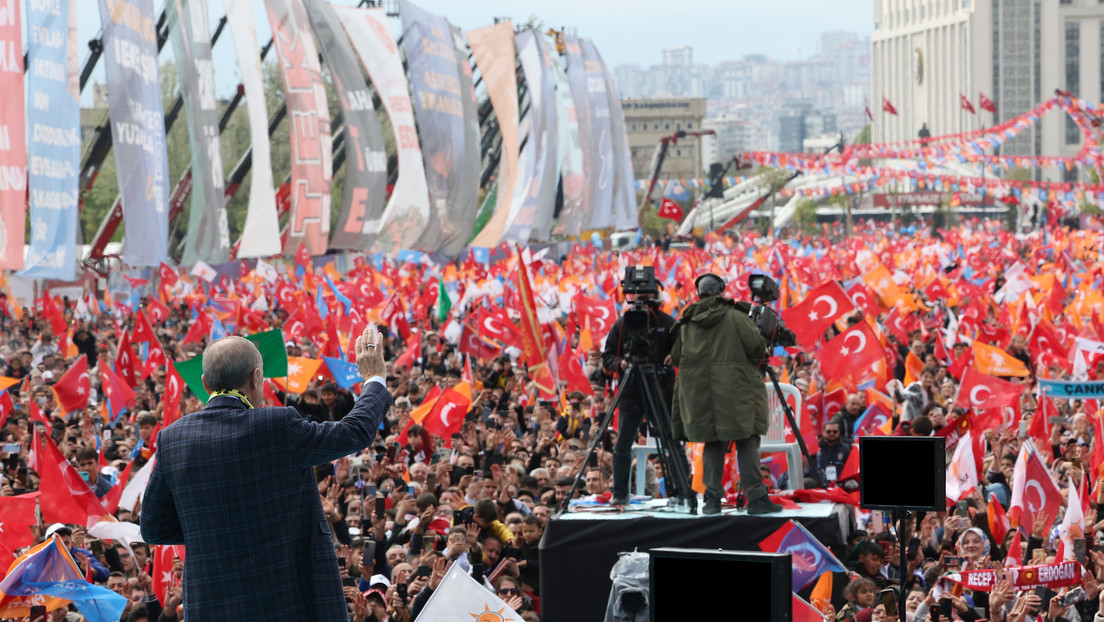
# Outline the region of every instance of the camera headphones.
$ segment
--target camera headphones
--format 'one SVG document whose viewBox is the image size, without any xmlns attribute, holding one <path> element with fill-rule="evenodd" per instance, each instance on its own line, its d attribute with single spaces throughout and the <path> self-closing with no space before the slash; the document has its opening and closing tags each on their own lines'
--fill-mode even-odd
<svg viewBox="0 0 1104 622">
<path fill-rule="evenodd" d="M 711 273 L 706 273 L 698 276 L 695 280 L 695 286 L 699 297 L 715 295 L 722 293 L 725 287 L 725 281 L 718 275 Z"/>
</svg>

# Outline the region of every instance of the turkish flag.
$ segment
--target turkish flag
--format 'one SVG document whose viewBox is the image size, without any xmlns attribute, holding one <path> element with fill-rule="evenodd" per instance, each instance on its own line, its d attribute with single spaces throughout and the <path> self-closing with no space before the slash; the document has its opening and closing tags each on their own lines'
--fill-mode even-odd
<svg viewBox="0 0 1104 622">
<path fill-rule="evenodd" d="M 82 353 L 73 364 L 52 388 L 60 408 L 66 413 L 82 410 L 87 407 L 91 387 L 86 356 Z"/>
<path fill-rule="evenodd" d="M 40 505 L 43 521 L 49 523 L 58 522 L 91 526 L 106 514 L 99 500 L 69 461 L 64 458 L 49 436 L 40 441 L 37 432 L 33 440 L 38 458 L 37 471 L 41 480 L 40 491 Z"/>
<path fill-rule="evenodd" d="M 121 500 L 121 497 L 130 479 L 130 475 L 135 461 L 132 460 L 128 462 L 126 467 L 119 477 L 117 481 L 103 498 L 102 503 L 106 512 L 113 514 L 118 510 L 118 506 Z"/>
<path fill-rule="evenodd" d="M 682 220 L 684 215 L 681 207 L 676 203 L 668 198 L 664 197 L 661 202 L 657 215 L 662 218 L 670 219 L 678 221 Z"/>
<path fill-rule="evenodd" d="M 505 309 L 499 308 L 490 313 L 482 310 L 476 315 L 476 325 L 479 338 L 486 340 L 492 340 L 500 342 L 509 347 L 516 347 L 520 349 L 522 345 L 518 327 L 511 321 Z"/>
<path fill-rule="evenodd" d="M 43 311 L 43 315 L 48 321 L 54 334 L 58 336 L 66 332 L 68 325 L 63 315 L 57 306 L 54 300 L 47 292 L 40 301 Z"/>
<path fill-rule="evenodd" d="M 167 427 L 179 418 L 181 413 L 180 406 L 184 384 L 183 380 L 176 368 L 174 363 L 169 361 L 167 365 L 167 371 L 165 383 L 165 392 L 163 398 L 164 407 L 162 420 L 163 426 Z"/>
<path fill-rule="evenodd" d="M 811 347 L 823 337 L 824 331 L 840 317 L 856 308 L 855 304 L 836 280 L 829 280 L 817 286 L 799 303 L 781 312 L 782 319 L 795 334 L 799 342 L 806 347 Z"/>
<path fill-rule="evenodd" d="M 151 297 L 148 300 L 147 310 L 149 311 L 149 320 L 153 323 L 159 323 L 168 319 L 171 313 L 170 309 L 155 298 Z"/>
<path fill-rule="evenodd" d="M 976 114 L 976 111 L 970 100 L 964 95 L 960 94 L 960 104 L 963 109 L 966 110 L 972 114 Z"/>
<path fill-rule="evenodd" d="M 979 107 L 990 112 L 995 114 L 997 111 L 995 104 L 992 100 L 982 93 L 979 92 Z"/>
<path fill-rule="evenodd" d="M 1022 385 L 986 375 L 969 366 L 964 374 L 955 405 L 970 410 L 980 411 L 1008 406 L 1018 405 L 1019 398 L 1023 391 Z"/>
<path fill-rule="evenodd" d="M 115 372 L 132 388 L 136 387 L 139 379 L 139 370 L 137 366 L 137 358 L 131 346 L 131 341 L 129 333 L 124 332 L 118 347 L 118 351 L 115 363 Z"/>
<path fill-rule="evenodd" d="M 135 397 L 134 391 L 107 366 L 103 366 L 101 370 L 101 385 L 104 396 L 112 402 L 112 410 L 116 413 L 120 412 L 123 407 L 133 402 Z"/>
<path fill-rule="evenodd" d="M 865 321 L 861 321 L 828 342 L 816 353 L 826 377 L 839 378 L 866 372 L 878 361 L 884 358 L 885 352 L 877 336 Z"/>
<path fill-rule="evenodd" d="M 1053 325 L 1044 319 L 1038 322 L 1032 332 L 1028 342 L 1030 350 L 1037 357 L 1042 357 L 1064 361 L 1069 360 L 1069 352 Z"/>
<path fill-rule="evenodd" d="M 882 110 L 896 116 L 898 114 L 895 108 L 887 98 L 883 95 Z"/>
<path fill-rule="evenodd" d="M 209 314 L 204 311 L 200 311 L 195 320 L 188 329 L 181 343 L 186 344 L 193 342 L 200 342 L 209 336 L 213 323 Z"/>
<path fill-rule="evenodd" d="M 140 310 L 136 319 L 133 334 L 133 342 L 144 342 L 154 344 L 159 343 L 156 335 L 144 311 Z"/>
<path fill-rule="evenodd" d="M 471 386 L 467 383 L 461 382 L 455 386 L 446 389 L 442 392 L 430 411 L 421 422 L 425 430 L 437 435 L 443 439 L 446 447 L 451 447 L 451 441 L 452 435 L 461 431 L 466 416 L 471 407 Z"/>
<path fill-rule="evenodd" d="M 894 307 L 886 317 L 883 324 L 887 332 L 895 338 L 899 342 L 907 345 L 910 341 L 908 334 L 906 319 L 898 307 Z"/>
<path fill-rule="evenodd" d="M 14 551 L 20 548 L 34 543 L 34 537 L 29 528 L 37 522 L 35 515 L 36 500 L 40 495 L 38 491 L 10 497 L 0 497 L 0 565 L 9 565 L 15 556 Z"/>
<path fill-rule="evenodd" d="M 167 596 L 167 591 L 173 584 L 173 567 L 174 559 L 178 558 L 184 561 L 185 557 L 184 545 L 162 545 L 154 547 L 152 574 L 154 592 L 160 602 L 165 603 Z"/>
<path fill-rule="evenodd" d="M 162 286 L 170 288 L 178 282 L 179 278 L 175 269 L 163 262 L 161 262 L 158 271 Z"/>
<path fill-rule="evenodd" d="M 846 292 L 855 305 L 862 309 L 867 316 L 872 317 L 878 317 L 882 312 L 876 301 L 874 294 L 870 291 L 864 283 L 857 281 Z"/>
<path fill-rule="evenodd" d="M 373 308 L 384 302 L 384 297 L 381 291 L 368 278 L 363 278 L 358 280 L 355 286 L 355 290 L 356 298 L 361 305 L 366 308 Z"/>
<path fill-rule="evenodd" d="M 1012 498 L 1011 503 L 1013 516 L 1019 515 L 1021 525 L 1031 525 L 1037 512 L 1043 512 L 1052 522 L 1056 517 L 1062 501 L 1062 496 L 1053 478 L 1040 457 L 1024 445 L 1021 450 L 1014 469 Z"/>
<path fill-rule="evenodd" d="M 843 388 L 838 388 L 823 395 L 822 419 L 826 424 L 834 415 L 842 410 L 846 402 L 847 396 L 847 391 Z"/>
<path fill-rule="evenodd" d="M 479 335 L 479 331 L 468 323 L 465 322 L 462 327 L 459 349 L 460 352 L 483 361 L 489 361 L 499 354 L 500 349 L 484 341 Z"/>
<path fill-rule="evenodd" d="M 593 396 L 594 392 L 586 375 L 579 358 L 570 348 L 566 348 L 559 358 L 558 362 L 560 374 L 560 379 L 566 381 L 566 391 L 578 391 Z"/>
<path fill-rule="evenodd" d="M 297 266 L 301 266 L 305 270 L 309 270 L 311 263 L 311 256 L 304 243 L 301 242 L 296 254 L 295 263 Z"/>
<path fill-rule="evenodd" d="M 579 293 L 574 299 L 575 311 L 578 317 L 578 322 L 591 330 L 593 339 L 600 340 L 608 334 L 616 320 L 616 306 L 613 299 L 598 300 L 590 298 Z"/>
</svg>

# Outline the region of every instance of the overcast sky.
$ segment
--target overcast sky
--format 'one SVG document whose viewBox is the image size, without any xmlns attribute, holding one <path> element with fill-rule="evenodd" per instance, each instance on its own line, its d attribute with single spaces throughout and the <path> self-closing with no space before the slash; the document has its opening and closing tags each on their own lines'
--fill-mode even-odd
<svg viewBox="0 0 1104 622">
<path fill-rule="evenodd" d="M 579 36 L 593 40 L 609 66 L 634 63 L 646 67 L 660 63 L 663 48 L 680 45 L 692 45 L 695 63 L 712 64 L 758 52 L 782 60 L 793 60 L 814 55 L 821 31 L 846 30 L 869 36 L 873 25 L 873 3 L 869 0 L 688 0 L 679 3 L 650 0 L 560 0 L 556 2 L 528 0 L 420 0 L 414 4 L 441 15 L 465 30 L 492 24 L 495 17 L 511 18 L 516 23 L 525 23 L 532 17 L 549 28 L 573 27 Z M 238 81 L 235 55 L 228 31 L 214 49 L 216 80 L 221 96 L 233 91 Z M 77 4 L 82 61 L 87 55 L 86 43 L 100 32 L 99 3 L 93 0 L 70 0 Z M 271 37 L 262 0 L 253 0 L 259 45 Z M 212 27 L 224 13 L 222 0 L 208 0 Z M 164 46 L 161 61 L 172 58 L 171 45 Z M 92 82 L 105 80 L 101 62 Z M 335 4 L 356 5 L 358 0 L 336 0 Z M 159 14 L 164 0 L 154 0 Z M 398 32 L 398 19 L 393 29 Z"/>
</svg>

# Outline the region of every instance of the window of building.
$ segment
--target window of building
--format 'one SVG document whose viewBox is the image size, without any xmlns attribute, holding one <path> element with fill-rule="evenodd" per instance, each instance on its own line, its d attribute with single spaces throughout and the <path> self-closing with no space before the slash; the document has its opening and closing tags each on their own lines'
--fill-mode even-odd
<svg viewBox="0 0 1104 622">
<path fill-rule="evenodd" d="M 687 125 L 687 129 L 692 129 L 693 125 L 693 123 L 692 122 L 688 122 Z"/>
<path fill-rule="evenodd" d="M 637 127 L 636 123 L 632 123 L 631 125 L 631 129 L 634 131 L 636 131 Z"/>
<path fill-rule="evenodd" d="M 682 150 L 680 149 L 676 149 L 676 156 L 681 157 L 682 155 Z"/>
<path fill-rule="evenodd" d="M 670 128 L 670 123 L 666 123 L 664 128 L 665 130 L 669 130 Z"/>
<path fill-rule="evenodd" d="M 676 125 L 676 130 L 681 130 L 682 128 L 682 124 L 681 122 L 677 122 Z"/>
<path fill-rule="evenodd" d="M 1065 27 L 1066 77 L 1066 90 L 1076 97 L 1080 90 L 1079 80 L 1080 76 L 1080 22 L 1073 20 L 1067 20 Z M 1065 133 L 1067 145 L 1079 144 L 1082 134 L 1073 119 L 1067 116 Z"/>
</svg>

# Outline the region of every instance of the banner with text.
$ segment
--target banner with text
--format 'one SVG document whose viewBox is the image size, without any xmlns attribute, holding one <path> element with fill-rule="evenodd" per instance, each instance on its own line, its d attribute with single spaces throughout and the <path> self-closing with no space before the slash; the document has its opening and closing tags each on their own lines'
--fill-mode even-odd
<svg viewBox="0 0 1104 622">
<path fill-rule="evenodd" d="M 396 255 L 401 249 L 413 249 L 428 224 L 430 210 L 427 183 L 409 92 L 409 85 L 398 52 L 397 46 L 388 28 L 387 18 L 384 9 L 363 9 L 335 6 L 336 11 L 379 95 L 392 125 L 398 154 L 398 175 L 390 198 L 384 210 L 379 229 L 371 250 Z"/>
<path fill-rule="evenodd" d="M 585 80 L 590 108 L 592 137 L 596 159 L 588 185 L 592 189 L 593 195 L 588 229 L 608 228 L 614 224 L 612 207 L 614 166 L 610 103 L 607 94 L 603 67 L 592 42 L 588 40 L 579 42 L 583 59 L 582 68 L 585 73 Z M 569 64 L 569 75 L 573 69 Z"/>
<path fill-rule="evenodd" d="M 461 81 L 456 48 L 448 21 L 403 0 L 400 4 L 407 64 L 414 94 L 413 102 L 417 117 L 419 137 L 424 159 L 432 215 L 418 245 L 427 249 L 437 249 L 451 257 L 457 256 L 471 238 L 477 206 L 480 156 L 477 146 L 467 140 L 469 120 L 464 113 L 475 115 L 475 106 L 465 107 L 463 99 L 472 97 L 470 81 L 466 92 Z"/>
<path fill-rule="evenodd" d="M 471 242 L 472 246 L 493 248 L 503 240 L 510 218 L 511 203 L 519 172 L 519 116 L 517 83 L 516 79 L 514 34 L 512 23 L 507 20 L 497 24 L 479 29 L 467 31 L 468 40 L 498 121 L 501 138 L 502 149 L 497 178 L 499 186 L 495 209 L 489 220 Z"/>
<path fill-rule="evenodd" d="M 379 229 L 386 199 L 387 173 L 387 155 L 384 149 L 378 118 L 360 66 L 332 6 L 325 0 L 304 0 L 308 15 L 331 78 L 342 113 L 345 154 L 345 179 L 342 194 L 342 208 L 330 244 L 331 248 L 355 250 L 364 250 L 370 247 Z"/>
<path fill-rule="evenodd" d="M 1104 397 L 1104 382 L 1096 381 L 1077 382 L 1073 381 L 1060 381 L 1045 379 L 1040 379 L 1042 391 L 1049 398 L 1060 398 L 1079 399 Z"/>
<path fill-rule="evenodd" d="M 294 255 L 302 242 L 313 256 L 326 254 L 329 236 L 332 171 L 331 123 L 319 58 L 307 16 L 301 0 L 264 0 L 272 31 L 284 88 L 291 139 L 291 175 L 289 228 L 284 248 L 284 255 Z"/>
<path fill-rule="evenodd" d="M 457 167 L 457 174 L 468 178 L 472 181 L 457 182 L 459 187 L 476 187 L 476 199 L 470 207 L 464 205 L 465 212 L 456 209 L 453 220 L 469 223 L 463 227 L 467 237 L 465 244 L 471 239 L 480 211 L 479 189 L 481 177 L 481 135 L 479 113 L 479 105 L 475 94 L 472 67 L 470 61 L 471 51 L 462 29 L 449 23 L 449 27 L 453 43 L 461 94 L 461 102 L 463 106 L 465 153 L 470 155 L 464 158 Z"/>
<path fill-rule="evenodd" d="M 26 213 L 27 161 L 24 103 L 24 73 L 20 0 L 2 0 L 0 4 L 0 92 L 5 93 L 0 99 L 0 207 L 0 269 L 18 269 L 23 267 L 24 234 Z M 44 175 L 65 173 L 47 166 L 45 162 L 32 161 L 32 173 Z M 56 68 L 39 62 L 38 69 L 48 75 L 55 75 L 60 69 L 64 81 L 64 64 Z"/>
<path fill-rule="evenodd" d="M 526 137 L 521 156 L 522 163 L 514 198 L 515 212 L 506 234 L 506 239 L 526 242 L 530 240 L 547 241 L 555 205 L 558 162 L 555 83 L 543 35 L 531 29 L 517 33 L 515 40 L 519 58 L 525 77 L 529 102 L 528 111 L 522 123 Z"/>
<path fill-rule="evenodd" d="M 70 54 L 70 20 L 73 9 L 70 0 L 60 0 L 52 4 L 30 3 L 27 15 L 28 28 L 32 35 L 28 51 L 28 118 L 30 130 L 29 157 L 34 169 L 29 178 L 31 233 L 25 266 L 19 276 L 73 281 L 76 277 L 77 252 L 76 248 L 79 207 L 78 177 L 81 144 L 78 94 L 71 87 L 69 76 L 76 73 L 75 55 Z"/>
<path fill-rule="evenodd" d="M 1074 560 L 1050 564 L 1007 568 L 1008 579 L 1016 589 L 1024 590 L 1042 586 L 1053 589 L 1081 584 L 1081 565 Z M 989 592 L 996 585 L 998 578 L 994 570 L 962 571 L 959 583 L 972 590 Z"/>
<path fill-rule="evenodd" d="M 225 207 L 225 185 L 218 127 L 218 105 L 216 101 L 206 0 L 169 0 L 165 8 L 178 71 L 191 152 L 191 176 L 190 211 L 182 264 L 188 266 L 199 260 L 215 265 L 229 262 L 230 245 L 227 215 Z"/>
<path fill-rule="evenodd" d="M 579 236 L 584 225 L 584 184 L 585 180 L 583 165 L 584 158 L 580 138 L 580 128 L 570 86 L 560 58 L 555 58 L 552 64 L 553 76 L 556 84 L 558 145 L 559 153 L 558 158 L 563 199 L 563 204 L 558 218 L 552 232 L 557 235 Z M 554 42 L 546 37 L 545 42 L 546 48 L 550 49 Z"/>
<path fill-rule="evenodd" d="M 168 257 L 168 169 L 162 97 L 159 75 L 157 36 L 152 0 L 100 0 L 109 105 L 114 154 L 126 228 L 122 257 L 129 266 L 156 266 Z"/>
<path fill-rule="evenodd" d="M 281 253 L 280 230 L 275 195 L 268 130 L 269 124 L 265 102 L 265 92 L 256 37 L 253 12 L 249 0 L 225 0 L 226 16 L 238 58 L 238 64 L 245 93 L 251 140 L 250 152 L 252 161 L 248 208 L 236 256 L 240 258 L 264 257 L 276 255 Z"/>
<path fill-rule="evenodd" d="M 578 128 L 579 147 L 583 154 L 581 176 L 577 181 L 580 189 L 581 210 L 578 216 L 581 230 L 590 229 L 597 191 L 597 178 L 602 165 L 598 150 L 600 128 L 602 124 L 594 119 L 588 89 L 588 83 L 582 50 L 578 39 L 564 36 L 564 46 L 565 70 L 574 106 L 575 116 Z M 567 180 L 565 180 L 565 197 L 567 194 Z"/>
</svg>

